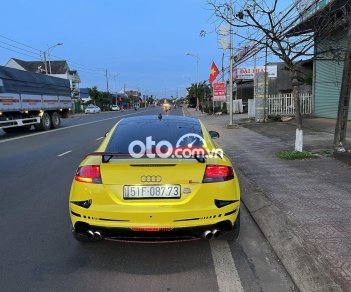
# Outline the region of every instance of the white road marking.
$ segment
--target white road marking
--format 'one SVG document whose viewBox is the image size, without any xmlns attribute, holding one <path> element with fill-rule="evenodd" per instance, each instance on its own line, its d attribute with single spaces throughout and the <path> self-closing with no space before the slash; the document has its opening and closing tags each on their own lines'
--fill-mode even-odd
<svg viewBox="0 0 351 292">
<path fill-rule="evenodd" d="M 0 144 L 3 143 L 12 141 L 26 138 L 45 134 L 49 134 L 58 131 L 60 131 L 72 128 L 83 126 L 87 125 L 101 122 L 105 121 L 119 118 L 132 115 L 134 115 L 137 113 L 130 113 L 132 114 L 127 114 L 109 118 L 104 119 L 96 121 L 88 122 L 80 124 L 68 126 L 66 127 L 55 129 L 43 132 L 39 132 L 23 136 L 11 138 L 4 140 L 0 141 Z"/>
<path fill-rule="evenodd" d="M 71 152 L 72 152 L 72 150 L 68 150 L 70 151 L 67 151 L 56 156 L 60 157 L 65 155 Z"/>
<path fill-rule="evenodd" d="M 104 138 L 105 137 L 100 137 L 95 140 L 98 141 Z"/>
<path fill-rule="evenodd" d="M 231 291 L 239 292 L 243 292 L 244 290 L 241 283 L 232 255 L 228 242 L 223 240 L 210 240 L 210 247 L 214 264 L 217 281 L 220 292 L 233 292 Z"/>
<path fill-rule="evenodd" d="M 223 240 L 210 240 L 209 242 L 216 275 L 219 289 L 220 292 L 244 292 L 239 275 L 236 268 L 235 264 L 228 242 Z M 184 108 L 182 108 L 183 116 L 185 116 Z"/>
</svg>

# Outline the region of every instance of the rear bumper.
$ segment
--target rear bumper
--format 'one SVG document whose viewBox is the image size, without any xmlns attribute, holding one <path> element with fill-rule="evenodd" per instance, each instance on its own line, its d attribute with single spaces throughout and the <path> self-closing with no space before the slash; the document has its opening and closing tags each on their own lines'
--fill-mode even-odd
<svg viewBox="0 0 351 292">
<path fill-rule="evenodd" d="M 99 232 L 104 239 L 116 241 L 139 242 L 163 242 L 186 241 L 194 240 L 204 238 L 204 233 L 207 231 L 211 231 L 218 230 L 218 234 L 224 233 L 233 230 L 233 223 L 229 220 L 224 220 L 215 224 L 199 226 L 178 228 L 173 228 L 163 229 L 156 231 L 133 230 L 133 228 L 112 228 L 101 226 L 90 225 L 81 221 L 77 221 L 72 231 L 79 236 L 86 236 L 88 231 Z"/>
<path fill-rule="evenodd" d="M 237 217 L 240 206 L 240 200 L 223 207 L 218 208 L 214 204 L 203 209 L 190 209 L 176 208 L 173 206 L 163 206 L 158 208 L 152 207 L 144 209 L 135 207 L 131 209 L 117 208 L 114 212 L 108 211 L 98 211 L 91 207 L 86 209 L 70 203 L 70 212 L 72 224 L 75 228 L 77 221 L 92 226 L 98 226 L 104 228 L 145 228 L 149 227 L 172 228 L 189 228 L 205 226 L 214 226 L 220 222 L 225 221 L 229 221 L 233 225 Z"/>
</svg>

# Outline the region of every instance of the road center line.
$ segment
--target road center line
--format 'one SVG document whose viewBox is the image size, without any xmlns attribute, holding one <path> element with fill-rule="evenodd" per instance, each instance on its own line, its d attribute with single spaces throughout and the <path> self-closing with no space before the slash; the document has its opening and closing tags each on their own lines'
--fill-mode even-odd
<svg viewBox="0 0 351 292">
<path fill-rule="evenodd" d="M 237 271 L 231 251 L 228 242 L 223 240 L 210 240 L 210 247 L 214 264 L 217 281 L 220 292 L 233 292 L 231 291 L 239 292 L 243 292 L 244 290 L 242 286 L 240 278 Z"/>
<path fill-rule="evenodd" d="M 72 150 L 68 150 L 70 151 L 67 151 L 56 156 L 60 157 L 65 155 L 71 152 L 72 152 Z"/>
<path fill-rule="evenodd" d="M 105 137 L 100 137 L 95 140 L 98 141 L 104 138 Z"/>
<path fill-rule="evenodd" d="M 3 143 L 12 141 L 26 138 L 45 134 L 49 134 L 58 131 L 60 131 L 72 128 L 83 126 L 87 125 L 101 122 L 109 120 L 116 119 L 123 117 L 132 115 L 136 115 L 138 113 L 133 113 L 129 114 L 121 115 L 109 118 L 101 119 L 102 120 L 93 121 L 75 125 L 54 129 L 47 131 L 30 134 L 28 135 L 11 138 L 4 140 L 0 141 L 0 144 Z"/>
</svg>

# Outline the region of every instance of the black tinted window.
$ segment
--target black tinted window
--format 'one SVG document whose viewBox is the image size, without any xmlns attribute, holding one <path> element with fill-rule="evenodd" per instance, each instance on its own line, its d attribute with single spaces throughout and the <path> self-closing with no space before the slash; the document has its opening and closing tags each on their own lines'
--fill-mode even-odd
<svg viewBox="0 0 351 292">
<path fill-rule="evenodd" d="M 195 122 L 167 120 L 136 120 L 122 123 L 117 127 L 107 147 L 106 152 L 125 154 L 129 154 L 129 145 L 136 140 L 140 141 L 146 145 L 147 138 L 155 142 L 152 147 L 147 149 L 148 150 L 155 148 L 160 141 L 167 141 L 175 148 L 178 146 L 185 146 L 191 143 L 192 146 L 203 146 L 201 126 L 196 120 Z M 140 148 L 134 150 L 139 151 Z"/>
</svg>

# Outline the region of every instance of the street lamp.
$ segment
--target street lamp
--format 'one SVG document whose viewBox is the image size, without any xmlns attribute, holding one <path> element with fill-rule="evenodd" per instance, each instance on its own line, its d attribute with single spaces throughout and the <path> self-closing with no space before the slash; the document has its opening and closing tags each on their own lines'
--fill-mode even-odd
<svg viewBox="0 0 351 292">
<path fill-rule="evenodd" d="M 44 51 L 43 52 L 44 62 L 46 74 L 48 74 L 48 70 L 47 65 L 46 57 L 48 57 L 49 63 L 49 74 L 53 73 L 52 72 L 51 69 L 50 52 L 52 49 L 58 46 L 60 46 L 64 44 L 61 42 L 58 43 L 52 46 L 48 47 L 48 49 Z"/>
<path fill-rule="evenodd" d="M 200 58 L 199 58 L 198 54 L 186 53 L 187 56 L 190 56 L 196 59 L 196 100 L 197 98 L 196 103 L 196 108 L 197 110 L 199 105 L 198 102 L 199 99 L 198 94 L 198 86 L 199 78 L 198 74 L 199 70 L 199 62 Z"/>
</svg>

